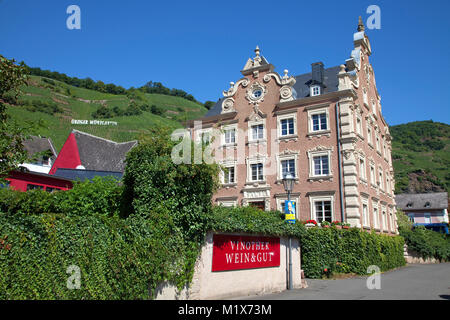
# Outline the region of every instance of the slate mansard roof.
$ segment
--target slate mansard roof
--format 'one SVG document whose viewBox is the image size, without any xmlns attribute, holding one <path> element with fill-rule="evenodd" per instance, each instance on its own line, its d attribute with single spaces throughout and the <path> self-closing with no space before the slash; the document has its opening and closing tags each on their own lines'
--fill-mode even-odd
<svg viewBox="0 0 450 320">
<path fill-rule="evenodd" d="M 338 78 L 338 74 L 340 70 L 340 66 L 330 67 L 331 68 L 324 69 L 324 83 L 325 87 L 323 93 L 326 93 L 338 91 L 338 86 L 339 82 Z M 305 84 L 312 79 L 312 72 L 295 76 L 296 82 L 293 87 L 296 92 L 297 98 L 298 99 L 309 97 L 310 93 L 309 86 Z M 204 118 L 221 114 L 222 108 L 222 102 L 224 98 L 221 98 L 207 113 Z"/>
<path fill-rule="evenodd" d="M 411 194 L 399 194 L 395 196 L 397 207 L 405 211 L 418 210 L 438 210 L 447 209 L 448 205 L 448 192 L 440 192 L 438 193 L 433 193 Z"/>
<path fill-rule="evenodd" d="M 137 143 L 137 141 L 131 141 L 122 143 L 118 143 L 113 141 L 98 137 L 77 130 L 73 130 L 72 133 L 74 134 L 82 166 L 87 170 L 118 172 L 123 172 L 125 167 L 125 161 L 127 152 L 133 148 Z"/>
</svg>

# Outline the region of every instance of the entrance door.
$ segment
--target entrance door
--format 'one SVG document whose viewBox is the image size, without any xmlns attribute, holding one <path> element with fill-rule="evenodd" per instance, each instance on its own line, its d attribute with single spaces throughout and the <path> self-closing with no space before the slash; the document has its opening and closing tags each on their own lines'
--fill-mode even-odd
<svg viewBox="0 0 450 320">
<path fill-rule="evenodd" d="M 249 205 L 253 207 L 255 207 L 259 209 L 264 211 L 265 209 L 265 202 L 263 201 L 260 201 L 256 202 L 250 202 Z"/>
</svg>

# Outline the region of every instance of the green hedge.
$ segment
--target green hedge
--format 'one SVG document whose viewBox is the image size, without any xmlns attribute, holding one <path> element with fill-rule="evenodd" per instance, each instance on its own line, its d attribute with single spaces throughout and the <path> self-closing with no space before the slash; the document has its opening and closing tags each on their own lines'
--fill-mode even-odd
<svg viewBox="0 0 450 320">
<path fill-rule="evenodd" d="M 148 220 L 138 216 L 131 216 L 126 219 L 107 217 L 97 214 L 83 216 L 52 214 L 28 215 L 20 213 L 11 216 L 0 212 L 0 254 L 0 299 L 148 299 L 154 296 L 157 285 L 165 279 L 176 281 L 179 271 L 174 268 L 174 263 L 183 252 L 175 250 L 174 242 L 180 240 L 175 231 L 168 212 L 152 212 Z M 66 273 L 71 265 L 79 266 L 81 274 L 81 288 L 73 290 L 67 289 L 67 282 L 71 274 Z M 167 239 L 167 243 L 160 241 L 161 238 Z"/>
<path fill-rule="evenodd" d="M 295 225 L 287 224 L 284 220 L 284 215 L 278 211 L 266 212 L 250 207 L 239 207 L 235 208 L 215 207 L 210 218 L 208 229 L 221 232 L 241 232 L 279 236 L 291 236 L 300 239 L 302 259 L 302 268 L 307 278 L 321 278 L 324 274 L 339 273 L 353 273 L 367 275 L 367 267 L 371 265 L 377 265 L 382 272 L 405 265 L 405 260 L 403 254 L 403 247 L 404 241 L 402 237 L 398 236 L 379 235 L 375 233 L 368 233 L 355 228 L 346 229 L 328 228 L 305 228 L 303 224 L 297 221 Z"/>
<path fill-rule="evenodd" d="M 241 232 L 257 234 L 263 234 L 277 236 L 291 236 L 301 239 L 306 233 L 306 229 L 302 223 L 290 224 L 286 223 L 284 219 L 284 215 L 278 211 L 262 211 L 256 208 L 250 206 L 246 207 L 240 207 L 232 208 L 219 206 L 214 208 L 208 222 L 208 229 L 213 231 L 224 232 Z"/>
<path fill-rule="evenodd" d="M 340 273 L 354 273 L 362 275 L 366 275 L 368 266 L 375 265 L 379 267 L 381 271 L 385 271 L 405 265 L 405 260 L 403 254 L 403 247 L 404 241 L 402 237 L 398 236 L 379 235 L 374 233 L 370 233 L 354 228 L 349 229 L 325 228 L 319 228 L 315 227 L 309 229 L 301 241 L 302 267 L 307 278 L 321 278 L 323 275 L 335 272 Z M 327 268 L 327 272 L 323 271 Z"/>
<path fill-rule="evenodd" d="M 67 214 L 82 215 L 99 214 L 107 216 L 118 216 L 120 207 L 123 187 L 119 185 L 116 179 L 95 177 L 92 182 L 87 180 L 75 182 L 73 188 L 68 191 L 59 191 L 50 193 L 39 189 L 31 190 L 26 192 L 14 191 L 5 188 L 0 190 L 0 212 L 12 215 L 19 213 L 26 214 L 40 214 L 49 212 Z"/>
<path fill-rule="evenodd" d="M 425 259 L 429 258 L 433 258 L 437 259 L 441 261 L 450 261 L 450 237 L 444 234 L 429 230 L 422 226 L 419 226 L 412 229 L 405 227 L 400 227 L 399 230 L 400 235 L 404 237 L 409 249 L 417 252 L 421 257 Z"/>
</svg>

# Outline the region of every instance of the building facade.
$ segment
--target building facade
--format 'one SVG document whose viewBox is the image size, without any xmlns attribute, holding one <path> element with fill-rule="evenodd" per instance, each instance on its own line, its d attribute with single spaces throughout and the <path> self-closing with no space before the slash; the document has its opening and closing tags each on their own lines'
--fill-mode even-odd
<svg viewBox="0 0 450 320">
<path fill-rule="evenodd" d="M 448 192 L 439 192 L 437 193 L 407 194 L 400 194 L 396 195 L 396 200 L 397 208 L 403 211 L 415 225 L 422 225 L 430 229 L 439 230 L 442 226 L 446 231 L 444 232 L 448 233 L 448 225 L 449 221 L 448 210 Z"/>
<path fill-rule="evenodd" d="M 257 47 L 254 58 L 249 58 L 241 73 L 244 77 L 230 84 L 230 88 L 223 92 L 223 96 L 202 119 L 188 123 L 191 137 L 198 141 L 209 141 L 210 154 L 223 168 L 221 179 L 222 186 L 212 199 L 216 204 L 226 206 L 253 205 L 265 210 L 283 210 L 287 196 L 282 183 L 283 176 L 289 171 L 296 179 L 291 197 L 296 203 L 296 215 L 298 220 L 341 221 L 349 223 L 353 226 L 388 233 L 396 233 L 393 168 L 391 158 L 391 138 L 387 124 L 383 118 L 380 103 L 381 99 L 376 86 L 374 72 L 369 60 L 372 53 L 370 43 L 360 18 L 358 30 L 354 35 L 354 46 L 349 59 L 339 66 L 325 68 L 322 62 L 313 63 L 310 73 L 290 77 L 288 70 L 284 70 L 283 75 L 278 74 Z"/>
</svg>

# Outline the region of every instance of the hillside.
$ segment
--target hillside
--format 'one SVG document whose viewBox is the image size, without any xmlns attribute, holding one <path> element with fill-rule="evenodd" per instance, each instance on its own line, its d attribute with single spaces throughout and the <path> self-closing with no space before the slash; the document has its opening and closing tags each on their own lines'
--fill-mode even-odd
<svg viewBox="0 0 450 320">
<path fill-rule="evenodd" d="M 57 80 L 39 76 L 29 76 L 28 85 L 22 88 L 23 94 L 16 100 L 9 101 L 8 113 L 15 120 L 25 125 L 26 121 L 42 121 L 45 127 L 38 129 L 38 134 L 51 138 L 58 152 L 64 143 L 70 131 L 75 129 L 105 138 L 120 142 L 136 139 L 143 130 L 157 126 L 166 126 L 172 128 L 181 128 L 183 121 L 201 117 L 208 111 L 202 104 L 179 97 L 160 94 L 151 94 L 136 90 L 132 91 L 128 90 L 126 94 L 112 94 L 73 86 Z M 72 119 L 79 120 L 92 120 L 115 121 L 118 125 L 95 125 L 71 124 Z"/>
<path fill-rule="evenodd" d="M 396 193 L 413 193 L 450 191 L 450 125 L 442 123 L 435 122 L 431 121 L 419 121 L 390 127 L 390 131 L 393 138 L 392 146 L 393 150 L 392 154 L 396 183 Z"/>
</svg>

